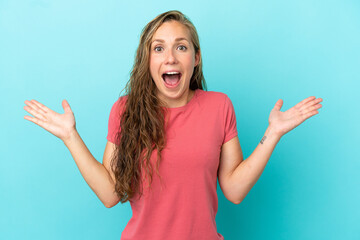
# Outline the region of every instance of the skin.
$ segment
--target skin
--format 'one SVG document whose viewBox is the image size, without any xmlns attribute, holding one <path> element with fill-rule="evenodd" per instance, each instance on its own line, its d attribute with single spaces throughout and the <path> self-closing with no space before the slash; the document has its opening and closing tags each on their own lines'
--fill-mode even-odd
<svg viewBox="0 0 360 240">
<path fill-rule="evenodd" d="M 166 102 L 169 108 L 174 108 L 186 105 L 190 100 L 194 94 L 194 91 L 189 89 L 191 76 L 192 76 L 194 69 L 198 64 L 200 59 L 200 51 L 195 54 L 195 50 L 191 40 L 189 30 L 182 24 L 176 21 L 170 21 L 162 24 L 155 33 L 152 40 L 150 55 L 150 72 L 153 80 L 157 87 L 157 96 L 161 99 Z M 165 86 L 162 76 L 164 72 L 170 70 L 176 70 L 181 72 L 182 74 L 179 85 L 175 89 L 170 89 Z M 183 38 L 183 40 L 177 41 L 178 38 Z"/>
<path fill-rule="evenodd" d="M 195 66 L 199 63 L 200 57 L 200 52 L 196 53 L 190 37 L 189 30 L 182 24 L 176 21 L 164 22 L 155 33 L 152 40 L 158 39 L 164 42 L 152 42 L 150 56 L 150 69 L 151 75 L 157 87 L 159 97 L 163 99 L 168 103 L 169 107 L 179 107 L 185 105 L 195 93 L 189 89 L 190 81 Z M 74 114 L 71 109 L 69 103 L 65 100 L 62 101 L 62 106 L 64 110 L 63 114 L 58 113 L 49 108 L 36 100 L 32 99 L 31 101 L 25 100 L 24 109 L 35 117 L 25 115 L 24 119 L 28 120 L 34 123 L 48 131 L 57 137 L 64 141 L 69 140 L 76 130 L 76 126 Z M 169 89 L 165 86 L 161 75 L 164 71 L 176 69 L 182 73 L 181 82 L 175 89 Z M 184 38 L 184 40 L 176 41 L 177 38 Z"/>
<path fill-rule="evenodd" d="M 105 206 L 109 208 L 114 206 L 120 201 L 114 191 L 115 185 L 115 177 L 110 166 L 111 157 L 115 149 L 115 145 L 108 141 L 106 145 L 102 164 L 95 159 L 76 130 L 76 124 L 74 114 L 69 104 L 66 100 L 62 100 L 62 106 L 64 110 L 63 114 L 58 113 L 39 102 L 33 99 L 31 101 L 25 100 L 24 109 L 35 117 L 25 115 L 23 118 L 34 123 L 61 139 L 69 150 L 86 182 L 95 193 Z M 161 45 L 156 51 L 151 51 L 151 74 L 158 88 L 158 94 L 171 107 L 177 107 L 185 105 L 192 97 L 194 92 L 189 90 L 190 79 L 195 66 L 199 63 L 200 53 L 195 54 L 194 48 L 191 43 L 190 36 L 187 29 L 180 24 L 166 23 L 161 26 L 156 33 L 156 37 L 164 41 L 155 43 Z M 167 70 L 178 70 L 182 73 L 181 84 L 175 89 L 170 91 L 163 85 L 163 81 L 160 74 Z M 186 38 L 176 43 L 175 41 L 177 37 Z"/>
<path fill-rule="evenodd" d="M 222 145 L 218 175 L 220 186 L 226 198 L 235 204 L 239 204 L 258 180 L 264 169 L 276 145 L 284 135 L 298 126 L 306 120 L 319 113 L 323 99 L 312 96 L 301 101 L 291 108 L 284 112 L 280 111 L 284 100 L 279 99 L 270 113 L 268 127 L 260 142 L 252 154 L 244 162 L 238 136 Z M 153 42 L 150 54 L 150 67 L 151 75 L 157 87 L 157 94 L 171 107 L 178 107 L 183 106 L 193 97 L 193 91 L 189 90 L 190 79 L 193 73 L 194 68 L 199 62 L 201 52 L 195 53 L 187 28 L 178 22 L 172 21 L 164 23 L 156 32 L 152 39 L 162 39 L 164 42 Z M 57 113 L 34 99 L 30 101 L 26 100 L 24 109 L 35 117 L 24 115 L 25 119 L 38 125 L 62 140 L 70 151 L 84 179 L 106 207 L 113 207 L 119 200 L 113 190 L 115 181 L 114 175 L 110 169 L 110 159 L 115 145 L 111 141 L 107 143 L 104 154 L 103 165 L 94 158 L 77 132 L 74 114 L 66 100 L 62 100 L 63 114 Z M 177 88 L 169 89 L 165 87 L 161 75 L 164 71 L 176 69 L 182 72 L 181 82 Z M 186 38 L 176 43 L 175 38 Z"/>
<path fill-rule="evenodd" d="M 264 134 L 260 142 L 251 155 L 245 161 L 243 158 L 242 149 L 241 149 L 238 136 L 235 137 L 229 141 L 222 145 L 219 168 L 218 172 L 219 184 L 226 198 L 235 204 L 239 204 L 245 197 L 255 184 L 262 174 L 273 151 L 277 144 L 284 135 L 298 126 L 306 120 L 319 113 L 319 109 L 323 106 L 319 103 L 324 99 L 311 96 L 301 101 L 286 111 L 280 111 L 283 105 L 283 100 L 279 99 L 270 113 L 269 120 L 269 125 Z"/>
<path fill-rule="evenodd" d="M 280 111 L 283 105 L 283 100 L 279 99 L 270 113 L 269 120 L 269 124 L 274 130 L 279 137 L 281 137 L 302 123 L 307 119 L 319 113 L 317 110 L 323 106 L 319 103 L 324 100 L 321 98 L 316 98 L 314 95 L 303 100 L 291 108 L 284 112 Z"/>
<path fill-rule="evenodd" d="M 62 106 L 64 110 L 63 114 L 58 113 L 47 107 L 41 103 L 33 99 L 34 100 L 28 101 L 27 99 L 24 103 L 28 106 L 24 106 L 24 109 L 35 117 L 28 116 L 24 116 L 24 119 L 28 120 L 34 123 L 48 131 L 57 137 L 64 141 L 69 138 L 72 132 L 76 131 L 76 126 L 74 114 L 71 109 L 69 103 L 65 100 L 62 101 Z"/>
<path fill-rule="evenodd" d="M 24 109 L 35 117 L 24 116 L 24 119 L 32 122 L 43 128 L 57 137 L 62 140 L 65 145 L 69 150 L 84 179 L 104 205 L 109 208 L 117 204 L 119 201 L 118 197 L 114 191 L 115 185 L 115 178 L 113 173 L 110 168 L 111 157 L 115 148 L 114 149 L 114 144 L 108 141 L 106 145 L 102 164 L 94 158 L 77 131 L 74 114 L 70 107 L 69 103 L 65 100 L 62 101 L 62 106 L 64 110 L 63 114 L 58 113 L 47 107 L 41 103 L 33 99 L 32 101 L 25 100 L 25 104 Z"/>
</svg>

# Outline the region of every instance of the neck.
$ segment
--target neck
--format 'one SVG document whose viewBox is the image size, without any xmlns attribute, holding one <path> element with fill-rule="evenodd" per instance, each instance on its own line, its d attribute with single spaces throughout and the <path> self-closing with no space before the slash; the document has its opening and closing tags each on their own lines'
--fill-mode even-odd
<svg viewBox="0 0 360 240">
<path fill-rule="evenodd" d="M 191 100 L 195 93 L 195 91 L 193 90 L 188 89 L 183 95 L 183 96 L 177 99 L 167 99 L 169 98 L 163 99 L 162 97 L 162 100 L 166 102 L 167 108 L 175 108 L 184 106 Z"/>
</svg>

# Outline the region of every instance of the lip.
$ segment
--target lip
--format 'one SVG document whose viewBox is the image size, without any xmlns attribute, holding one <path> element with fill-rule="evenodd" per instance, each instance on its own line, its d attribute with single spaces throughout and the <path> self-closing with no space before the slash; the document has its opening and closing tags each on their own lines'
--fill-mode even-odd
<svg viewBox="0 0 360 240">
<path fill-rule="evenodd" d="M 182 72 L 178 70 L 168 70 L 166 71 L 161 74 L 161 77 L 164 81 L 163 75 L 169 72 L 179 72 L 180 76 L 180 80 L 182 76 Z"/>
<path fill-rule="evenodd" d="M 169 89 L 171 89 L 175 88 L 180 84 L 182 76 L 182 72 L 178 70 L 174 70 L 176 69 L 172 70 L 168 70 L 162 73 L 161 76 L 161 77 L 163 80 L 164 85 Z M 179 82 L 175 85 L 169 85 L 164 81 L 163 76 L 166 72 L 167 73 L 170 72 L 179 72 L 180 76 L 180 78 Z"/>
</svg>

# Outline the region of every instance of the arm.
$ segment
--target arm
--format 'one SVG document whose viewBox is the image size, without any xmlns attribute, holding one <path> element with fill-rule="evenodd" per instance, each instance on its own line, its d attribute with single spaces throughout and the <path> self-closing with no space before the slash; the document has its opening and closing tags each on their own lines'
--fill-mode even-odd
<svg viewBox="0 0 360 240">
<path fill-rule="evenodd" d="M 245 197 L 260 177 L 275 147 L 280 140 L 281 137 L 273 131 L 269 126 L 265 132 L 264 136 L 252 154 L 245 160 L 240 163 L 235 169 L 231 175 L 229 181 L 234 184 L 231 184 L 233 187 L 234 196 L 238 196 L 234 203 L 239 204 Z"/>
<path fill-rule="evenodd" d="M 69 138 L 63 141 L 66 146 L 69 150 L 80 172 L 85 180 L 89 186 L 94 192 L 105 206 L 109 208 L 117 204 L 119 201 L 118 197 L 115 192 L 115 182 L 113 178 L 110 174 L 110 170 L 108 166 L 104 165 L 109 162 L 113 147 L 109 141 L 105 149 L 103 164 L 99 162 L 94 158 L 76 130 L 72 132 Z"/>
<path fill-rule="evenodd" d="M 252 154 L 244 161 L 243 160 L 242 153 L 239 141 L 237 137 L 225 143 L 222 147 L 219 171 L 219 183 L 226 197 L 233 203 L 238 204 L 242 201 L 257 181 L 262 173 L 276 145 L 280 140 L 281 137 L 299 125 L 307 119 L 319 113 L 317 109 L 321 108 L 321 98 L 309 97 L 300 102 L 285 112 L 280 111 L 283 103 L 281 99 L 276 103 L 270 114 L 269 121 L 269 126 L 260 142 Z"/>
<path fill-rule="evenodd" d="M 114 192 L 115 186 L 115 179 L 109 165 L 110 160 L 112 153 L 114 150 L 114 144 L 109 142 L 107 143 L 104 154 L 103 165 L 98 162 L 92 155 L 79 135 L 75 126 L 75 118 L 70 106 L 65 99 L 62 103 L 65 112 L 62 114 L 57 113 L 39 102 L 35 100 L 27 101 L 24 102 L 28 105 L 23 108 L 35 117 L 28 116 L 24 116 L 24 118 L 38 125 L 62 140 L 69 150 L 86 182 L 99 198 L 106 207 L 113 207 L 119 200 Z"/>
</svg>

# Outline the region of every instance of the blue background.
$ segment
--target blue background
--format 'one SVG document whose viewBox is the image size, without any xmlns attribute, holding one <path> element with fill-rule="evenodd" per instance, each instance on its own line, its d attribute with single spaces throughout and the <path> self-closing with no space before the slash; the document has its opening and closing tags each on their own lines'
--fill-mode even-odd
<svg viewBox="0 0 360 240">
<path fill-rule="evenodd" d="M 218 185 L 219 207 L 216 219 L 218 230 L 226 239 L 360 239 L 360 191 L 359 114 L 360 46 L 360 2 L 355 0 L 321 1 L 263 1 L 183 1 L 179 2 L 159 1 L 126 2 L 114 1 L 8 1 L 0 0 L 0 70 L 1 108 L 0 227 L 0 239 L 118 239 L 131 216 L 130 203 L 119 204 L 109 209 L 105 208 L 83 179 L 70 153 L 61 140 L 23 117 L 29 114 L 23 109 L 25 100 L 35 99 L 56 111 L 62 113 L 61 101 L 66 98 L 75 114 L 78 132 L 95 158 L 101 162 L 106 142 L 107 126 L 110 109 L 128 80 L 142 28 L 160 13 L 175 9 L 180 10 L 190 18 L 198 30 L 202 49 L 205 77 L 209 90 L 227 93 L 235 108 L 240 142 L 246 159 L 251 154 L 261 139 L 267 127 L 269 114 L 278 99 L 285 100 L 281 111 L 285 111 L 307 97 L 314 96 L 324 98 L 320 112 L 284 136 L 276 147 L 261 177 L 240 205 L 234 205 L 225 198 Z"/>
</svg>

